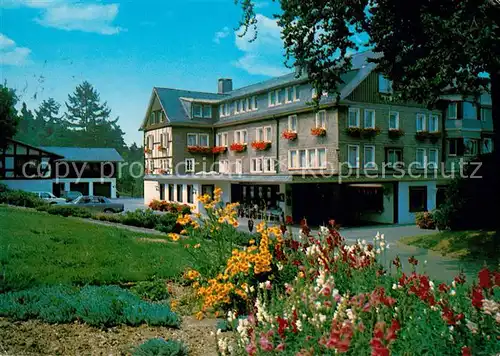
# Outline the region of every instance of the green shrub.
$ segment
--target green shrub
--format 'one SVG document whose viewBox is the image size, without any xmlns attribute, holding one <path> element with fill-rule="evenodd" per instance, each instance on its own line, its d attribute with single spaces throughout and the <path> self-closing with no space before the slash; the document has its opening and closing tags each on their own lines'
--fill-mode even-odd
<svg viewBox="0 0 500 356">
<path fill-rule="evenodd" d="M 31 208 L 48 205 L 45 201 L 33 193 L 23 191 L 19 190 L 8 190 L 0 191 L 0 203 Z"/>
<path fill-rule="evenodd" d="M 54 215 L 58 215 L 66 217 L 71 216 L 83 218 L 89 218 L 92 216 L 92 212 L 90 210 L 80 207 L 69 205 L 51 205 L 46 211 L 50 214 Z"/>
<path fill-rule="evenodd" d="M 122 223 L 126 225 L 130 225 L 132 226 L 148 228 L 153 229 L 158 223 L 159 219 L 159 215 L 155 214 L 152 210 L 148 209 L 146 210 L 138 209 L 132 212 L 129 211 L 124 214 L 122 219 Z"/>
<path fill-rule="evenodd" d="M 133 356 L 188 356 L 188 350 L 186 346 L 180 341 L 174 340 L 165 340 L 161 338 L 156 338 L 154 339 L 150 339 L 139 346 L 133 351 Z"/>
<path fill-rule="evenodd" d="M 169 299 L 169 294 L 164 280 L 154 280 L 152 281 L 145 281 L 139 282 L 130 289 L 131 292 L 139 297 L 144 300 L 155 301 L 161 301 Z"/>
<path fill-rule="evenodd" d="M 178 223 L 177 225 L 177 220 L 178 214 L 172 213 L 163 213 L 165 214 L 158 215 L 158 219 L 157 224 L 155 228 L 157 230 L 166 233 L 179 233 L 182 229 L 182 225 L 181 227 Z"/>
<path fill-rule="evenodd" d="M 420 212 L 416 213 L 416 224 L 419 228 L 424 229 L 429 229 L 433 230 L 436 228 L 436 224 L 433 217 L 433 213 L 427 211 L 425 212 Z"/>
<path fill-rule="evenodd" d="M 119 324 L 136 325 L 146 323 L 150 325 L 178 327 L 181 323 L 178 317 L 167 305 L 150 303 L 142 300 L 132 293 L 128 291 L 115 286 L 87 286 L 81 289 L 61 286 L 36 288 L 17 292 L 4 293 L 0 295 L 0 316 L 7 317 L 17 320 L 24 320 L 36 318 L 48 323 L 69 323 L 76 320 L 80 320 L 90 325 L 99 327 L 119 325 Z"/>
<path fill-rule="evenodd" d="M 118 214 L 98 213 L 96 213 L 91 216 L 92 219 L 102 221 L 106 221 L 116 223 L 122 223 L 122 218 L 123 216 L 119 214 Z"/>
<path fill-rule="evenodd" d="M 45 212 L 49 211 L 47 210 L 53 205 L 48 204 L 44 204 L 44 205 L 37 206 L 35 209 L 38 211 Z"/>
</svg>

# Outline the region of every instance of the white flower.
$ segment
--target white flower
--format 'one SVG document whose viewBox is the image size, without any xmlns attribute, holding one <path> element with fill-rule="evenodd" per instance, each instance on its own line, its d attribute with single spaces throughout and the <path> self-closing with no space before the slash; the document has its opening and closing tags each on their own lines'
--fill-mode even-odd
<svg viewBox="0 0 500 356">
<path fill-rule="evenodd" d="M 376 237 L 375 235 L 375 240 L 379 240 L 381 235 L 380 236 L 380 232 L 377 232 Z"/>
<path fill-rule="evenodd" d="M 346 312 L 347 316 L 350 321 L 354 321 L 355 320 L 355 316 L 351 308 L 347 309 Z"/>
<path fill-rule="evenodd" d="M 323 314 L 319 314 L 319 319 L 320 323 L 324 323 L 326 320 L 326 315 Z"/>
<path fill-rule="evenodd" d="M 424 265 L 428 264 L 427 263 L 427 260 L 424 260 Z"/>
<path fill-rule="evenodd" d="M 376 248 L 376 253 L 379 254 L 381 253 L 381 249 L 379 247 L 377 250 Z"/>
<path fill-rule="evenodd" d="M 453 288 L 451 291 L 450 289 L 450 294 L 451 296 L 455 296 L 456 294 L 456 292 Z"/>
<path fill-rule="evenodd" d="M 495 318 L 496 322 L 499 323 L 500 323 L 500 313 L 496 313 Z"/>
<path fill-rule="evenodd" d="M 279 271 L 283 270 L 284 267 L 283 264 L 282 264 L 278 262 L 277 265 L 277 267 Z"/>
<path fill-rule="evenodd" d="M 380 246 L 381 248 L 385 247 L 386 244 L 383 240 L 381 243 L 380 241 Z"/>
<path fill-rule="evenodd" d="M 363 239 L 361 243 L 363 244 L 361 245 L 366 245 L 367 243 L 365 239 Z"/>
<path fill-rule="evenodd" d="M 397 283 L 396 285 L 395 282 L 392 286 L 393 291 L 394 290 L 398 289 Z"/>
<path fill-rule="evenodd" d="M 259 286 L 260 289 L 264 289 L 265 287 L 265 286 L 264 282 L 260 282 L 258 286 Z"/>
<path fill-rule="evenodd" d="M 432 291 L 434 291 L 434 286 L 435 286 L 433 282 L 431 281 L 429 281 L 429 284 Z"/>
<path fill-rule="evenodd" d="M 297 320 L 296 322 L 296 326 L 298 331 L 302 331 L 302 324 L 300 320 Z"/>
<path fill-rule="evenodd" d="M 467 320 L 466 325 L 467 327 L 473 334 L 477 333 L 478 329 L 478 325 L 469 320 Z"/>
<path fill-rule="evenodd" d="M 223 332 L 222 331 L 221 329 L 217 329 L 217 330 L 216 334 L 219 335 Z"/>
<path fill-rule="evenodd" d="M 380 237 L 381 240 L 384 240 L 385 236 L 384 238 L 384 234 L 381 234 Z"/>
<path fill-rule="evenodd" d="M 482 308 L 485 314 L 491 315 L 492 316 L 496 314 L 499 310 L 499 304 L 492 300 L 484 299 L 481 301 L 483 302 L 483 306 Z"/>
</svg>

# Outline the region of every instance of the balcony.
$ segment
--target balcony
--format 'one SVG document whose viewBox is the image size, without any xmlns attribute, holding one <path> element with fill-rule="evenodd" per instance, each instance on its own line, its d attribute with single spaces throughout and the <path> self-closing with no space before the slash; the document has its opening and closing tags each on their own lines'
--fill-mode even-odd
<svg viewBox="0 0 500 356">
<path fill-rule="evenodd" d="M 465 119 L 461 120 L 447 119 L 446 122 L 446 129 L 449 130 L 465 130 L 480 131 L 482 128 L 482 121 L 475 119 Z"/>
</svg>

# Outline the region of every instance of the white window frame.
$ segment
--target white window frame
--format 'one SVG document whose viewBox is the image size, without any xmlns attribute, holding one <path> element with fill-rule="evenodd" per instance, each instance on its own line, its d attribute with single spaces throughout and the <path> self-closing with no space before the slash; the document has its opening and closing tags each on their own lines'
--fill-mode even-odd
<svg viewBox="0 0 500 356">
<path fill-rule="evenodd" d="M 298 117 L 295 113 L 294 115 L 289 115 L 288 118 L 288 130 L 296 133 L 297 131 L 298 133 Z M 294 120 L 295 122 L 295 129 L 293 129 L 292 124 Z"/>
<path fill-rule="evenodd" d="M 300 94 L 299 85 L 294 85 L 293 88 L 293 102 L 297 102 L 300 101 L 300 97 L 299 92 Z"/>
<path fill-rule="evenodd" d="M 229 161 L 227 160 L 219 160 L 219 173 L 229 173 Z"/>
<path fill-rule="evenodd" d="M 280 99 L 280 94 L 281 90 L 285 90 L 283 89 L 276 89 L 275 94 L 275 106 L 278 106 L 284 104 L 284 102 L 281 102 Z M 285 99 L 286 101 L 286 96 Z"/>
<path fill-rule="evenodd" d="M 451 119 L 454 120 L 458 118 L 458 107 L 457 102 L 451 102 L 448 104 L 447 111 L 447 119 Z M 454 110 L 454 116 L 450 116 L 450 107 L 452 107 L 452 105 L 455 109 Z"/>
<path fill-rule="evenodd" d="M 317 128 L 321 128 L 319 127 L 326 129 L 327 123 L 327 114 L 326 110 L 321 110 L 317 112 L 315 118 L 315 127 Z M 324 114 L 324 122 L 322 123 L 320 118 L 320 114 Z"/>
<path fill-rule="evenodd" d="M 238 130 L 234 131 L 234 139 L 233 141 L 234 143 L 247 144 L 247 130 L 245 129 L 243 130 Z M 239 134 L 240 138 L 240 140 L 237 140 L 237 134 Z M 243 141 L 243 137 L 245 138 Z"/>
<path fill-rule="evenodd" d="M 273 141 L 272 140 L 272 135 L 273 137 L 272 130 L 272 126 L 265 126 L 264 129 L 264 141 L 269 142 Z"/>
<path fill-rule="evenodd" d="M 326 148 L 322 147 L 315 149 L 315 156 L 316 162 L 315 167 L 310 167 L 313 168 L 322 169 L 326 169 L 327 167 L 327 161 L 328 163 L 327 154 L 328 150 Z M 324 150 L 325 154 L 324 159 L 325 157 L 324 164 L 321 164 L 319 152 Z"/>
<path fill-rule="evenodd" d="M 437 149 L 429 149 L 429 154 L 427 160 L 427 167 L 434 170 L 438 169 L 439 163 L 439 150 Z M 435 153 L 435 161 L 431 161 L 432 154 L 430 153 Z"/>
<path fill-rule="evenodd" d="M 276 106 L 275 101 L 276 103 L 276 92 L 274 91 L 269 91 L 268 94 L 268 107 L 272 107 Z M 274 98 L 275 100 L 273 101 L 271 96 L 273 95 L 274 93 Z"/>
<path fill-rule="evenodd" d="M 439 132 L 439 116 L 436 114 L 432 114 L 432 112 L 429 116 L 429 132 Z M 432 127 L 432 126 L 434 122 L 434 127 Z"/>
<path fill-rule="evenodd" d="M 236 159 L 235 164 L 235 173 L 238 174 L 242 174 L 243 172 L 243 161 L 240 157 L 240 159 Z"/>
<path fill-rule="evenodd" d="M 447 140 L 447 150 L 448 156 L 454 157 L 457 156 L 458 152 L 458 144 L 459 146 L 458 139 L 456 138 L 452 138 Z M 455 145 L 454 149 L 455 153 L 451 153 L 451 147 L 453 143 Z"/>
<path fill-rule="evenodd" d="M 390 111 L 389 114 L 389 130 L 399 130 L 400 124 L 399 126 L 400 116 L 398 111 Z M 395 114 L 396 116 L 396 127 L 391 127 L 391 115 L 392 115 Z"/>
<path fill-rule="evenodd" d="M 263 173 L 275 173 L 276 171 L 275 163 L 275 159 L 272 157 L 263 157 L 262 162 Z M 269 160 L 271 162 L 270 165 L 270 169 L 267 169 L 268 164 Z"/>
<path fill-rule="evenodd" d="M 366 128 L 373 128 L 374 130 L 376 123 L 376 113 L 374 109 L 365 109 L 364 112 L 364 118 L 363 127 Z M 367 126 L 366 124 L 367 118 L 367 114 L 369 114 L 371 113 L 373 114 L 372 118 L 372 124 L 371 126 Z"/>
<path fill-rule="evenodd" d="M 197 103 L 193 103 L 192 106 L 192 117 L 195 118 L 203 118 L 203 104 Z M 199 115 L 198 116 L 195 112 L 195 106 L 199 106 L 201 110 Z"/>
<path fill-rule="evenodd" d="M 194 173 L 195 171 L 195 159 L 193 158 L 186 158 L 185 161 L 185 172 L 188 173 Z"/>
<path fill-rule="evenodd" d="M 426 167 L 427 162 L 426 149 L 424 148 L 417 148 L 416 151 L 415 162 L 417 163 L 416 167 L 422 169 Z M 419 162 L 419 152 L 423 152 L 422 158 L 423 156 L 423 162 Z"/>
<path fill-rule="evenodd" d="M 349 168 L 356 169 L 360 167 L 360 146 L 358 145 L 348 145 L 347 158 L 347 163 Z M 356 164 L 353 166 L 350 161 L 350 154 L 351 148 L 356 148 L 357 152 L 356 160 Z"/>
<path fill-rule="evenodd" d="M 476 139 L 474 139 L 464 138 L 463 144 L 464 146 L 464 156 L 476 156 L 479 152 L 479 141 Z M 466 143 L 466 140 L 474 143 L 473 147 L 475 148 L 473 153 L 467 152 L 467 149 L 468 147 Z"/>
<path fill-rule="evenodd" d="M 376 166 L 375 159 L 376 161 L 376 151 L 375 153 L 376 148 L 375 145 L 364 145 L 363 160 L 364 165 L 363 163 L 365 169 L 374 169 Z M 372 156 L 370 161 L 367 161 L 367 149 L 371 149 L 372 151 Z"/>
<path fill-rule="evenodd" d="M 212 106 L 210 105 L 205 104 L 203 105 L 202 106 L 202 117 L 205 118 L 212 118 L 213 115 L 212 110 Z M 209 110 L 209 115 L 205 116 L 205 108 L 208 108 Z"/>
<path fill-rule="evenodd" d="M 285 90 L 285 102 L 286 104 L 294 102 L 293 101 L 294 96 L 293 91 L 293 87 L 286 87 Z M 291 100 L 289 99 L 289 95 L 291 92 Z"/>
<path fill-rule="evenodd" d="M 288 169 L 291 170 L 318 169 L 323 169 L 327 168 L 327 154 L 328 150 L 324 147 L 318 147 L 320 148 L 302 149 L 292 149 L 288 151 Z M 319 151 L 324 149 L 325 155 L 325 159 L 323 166 L 319 160 Z M 305 152 L 305 166 L 300 166 L 300 154 L 301 150 Z M 314 151 L 314 161 L 312 164 L 310 161 L 310 153 Z M 292 161 L 292 152 L 296 154 L 296 159 Z"/>
<path fill-rule="evenodd" d="M 421 132 L 426 131 L 426 115 L 422 113 L 417 113 L 416 116 L 416 130 L 417 132 Z M 421 128 L 419 128 L 419 122 L 421 122 Z"/>
<path fill-rule="evenodd" d="M 358 108 L 349 108 L 348 113 L 348 127 L 351 128 L 359 128 L 360 126 L 360 109 Z M 351 113 L 355 113 L 356 123 L 355 125 L 352 125 L 351 120 Z"/>
<path fill-rule="evenodd" d="M 209 134 L 204 134 L 202 133 L 198 135 L 198 142 L 201 147 L 209 147 L 210 145 L 209 138 Z M 206 137 L 206 139 L 207 145 L 205 146 L 201 146 L 201 140 L 202 142 L 201 138 L 202 136 Z"/>
<path fill-rule="evenodd" d="M 264 169 L 263 161 L 263 157 L 255 157 L 251 159 L 250 170 L 251 173 L 263 173 L 263 167 Z M 260 165 L 260 169 L 259 167 Z"/>
<path fill-rule="evenodd" d="M 187 143 L 186 141 L 187 146 L 197 146 L 199 141 L 198 140 L 198 134 L 194 133 L 187 133 Z M 189 138 L 190 136 L 194 136 L 195 138 L 195 143 L 194 145 L 190 145 L 189 142 Z"/>
<path fill-rule="evenodd" d="M 298 169 L 298 161 L 297 163 L 298 157 L 298 150 L 289 150 L 288 153 L 288 168 L 289 170 L 293 170 Z M 292 153 L 295 153 L 295 159 L 292 159 Z"/>
</svg>

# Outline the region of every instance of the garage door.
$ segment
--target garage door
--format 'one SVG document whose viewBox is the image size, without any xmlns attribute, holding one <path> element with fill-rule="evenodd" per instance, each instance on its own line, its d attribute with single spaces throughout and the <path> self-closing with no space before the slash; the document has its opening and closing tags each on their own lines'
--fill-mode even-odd
<svg viewBox="0 0 500 356">
<path fill-rule="evenodd" d="M 103 183 L 94 183 L 93 187 L 94 195 L 97 196 L 102 196 L 106 197 L 111 198 L 111 184 L 110 182 L 107 182 Z"/>
<path fill-rule="evenodd" d="M 85 196 L 89 194 L 89 183 L 70 183 L 70 191 L 77 191 L 81 193 Z"/>
</svg>

